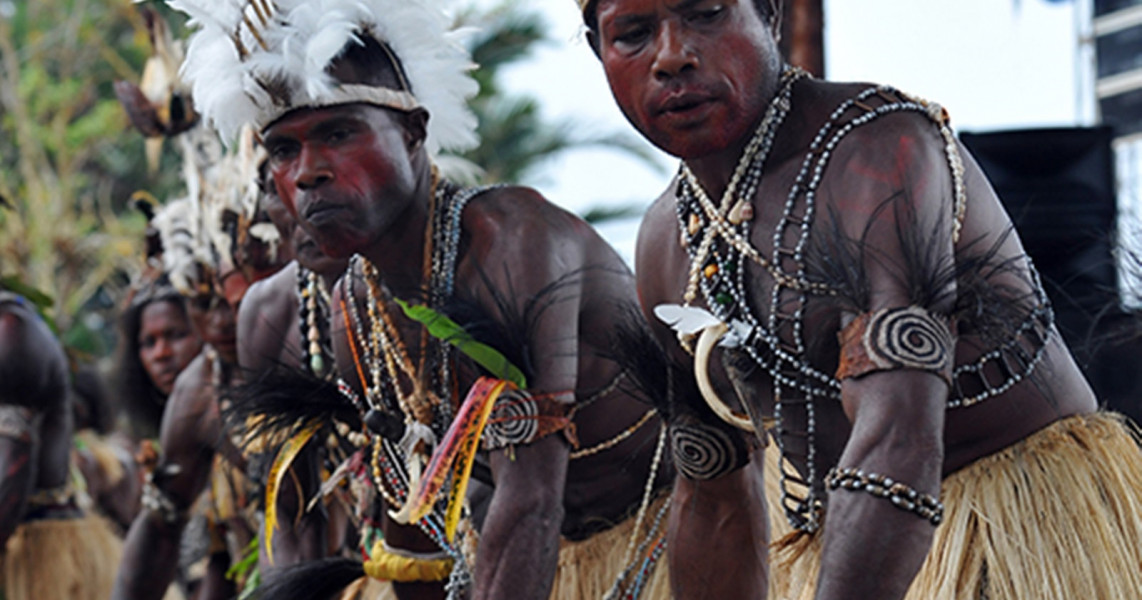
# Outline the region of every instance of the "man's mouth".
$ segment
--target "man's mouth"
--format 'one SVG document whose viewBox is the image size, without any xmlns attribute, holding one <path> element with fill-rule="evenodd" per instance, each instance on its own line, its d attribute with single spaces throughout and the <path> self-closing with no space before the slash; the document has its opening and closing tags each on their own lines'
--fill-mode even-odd
<svg viewBox="0 0 1142 600">
<path fill-rule="evenodd" d="M 673 94 L 666 98 L 660 105 L 659 112 L 662 114 L 684 114 L 708 105 L 712 100 L 708 95 L 694 92 L 687 92 Z"/>
<path fill-rule="evenodd" d="M 344 206 L 323 201 L 317 201 L 305 207 L 302 215 L 306 222 L 315 225 L 323 224 L 333 218 L 338 214 L 346 210 Z"/>
</svg>

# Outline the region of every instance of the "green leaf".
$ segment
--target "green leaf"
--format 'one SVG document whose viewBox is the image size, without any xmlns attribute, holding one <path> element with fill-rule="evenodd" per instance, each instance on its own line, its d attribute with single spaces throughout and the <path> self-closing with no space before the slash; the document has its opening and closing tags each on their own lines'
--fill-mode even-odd
<svg viewBox="0 0 1142 600">
<path fill-rule="evenodd" d="M 54 304 L 54 300 L 50 296 L 34 287 L 23 282 L 17 276 L 10 276 L 6 277 L 0 277 L 0 288 L 6 289 L 22 296 L 39 308 L 44 309 L 50 308 Z"/>
<path fill-rule="evenodd" d="M 256 569 L 259 557 L 258 546 L 258 540 L 256 537 L 248 543 L 241 560 L 233 564 L 225 573 L 225 577 L 232 581 L 236 581 L 250 574 L 251 570 Z"/>
<path fill-rule="evenodd" d="M 526 376 L 501 353 L 492 347 L 478 341 L 461 326 L 446 316 L 426 306 L 420 305 L 413 306 L 398 298 L 394 298 L 408 317 L 424 325 L 433 337 L 453 345 L 460 351 L 495 376 L 513 383 L 521 389 L 527 389 Z"/>
</svg>

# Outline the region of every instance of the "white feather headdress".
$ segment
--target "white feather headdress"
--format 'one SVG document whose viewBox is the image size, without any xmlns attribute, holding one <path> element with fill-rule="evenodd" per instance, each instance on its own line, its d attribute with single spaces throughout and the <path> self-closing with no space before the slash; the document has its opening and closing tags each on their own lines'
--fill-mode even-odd
<svg viewBox="0 0 1142 600">
<path fill-rule="evenodd" d="M 163 267 L 177 290 L 187 296 L 208 292 L 212 284 L 211 275 L 226 273 L 234 269 L 237 250 L 251 234 L 251 223 L 256 213 L 261 192 L 258 186 L 257 167 L 265 152 L 254 143 L 252 129 L 246 127 L 241 130 L 237 147 L 220 156 L 210 153 L 212 132 L 202 131 L 199 136 L 188 135 L 184 150 L 190 158 L 184 161 L 184 175 L 190 195 L 167 203 L 156 214 L 152 222 L 160 234 L 163 246 Z M 278 241 L 275 234 L 272 239 L 261 240 L 273 246 Z"/>
<path fill-rule="evenodd" d="M 189 15 L 198 29 L 190 39 L 182 75 L 191 83 L 196 109 L 229 141 L 243 124 L 253 124 L 259 131 L 289 111 L 300 108 L 362 102 L 404 110 L 423 106 L 430 114 L 426 147 L 433 156 L 441 150 L 461 151 L 476 145 L 475 120 L 465 101 L 478 91 L 478 85 L 467 73 L 475 66 L 459 40 L 462 31 L 449 31 L 444 14 L 422 0 L 166 0 L 169 5 Z M 393 51 L 412 89 L 400 90 L 364 85 L 341 85 L 325 71 L 350 43 L 360 43 L 361 36 L 370 36 Z"/>
</svg>

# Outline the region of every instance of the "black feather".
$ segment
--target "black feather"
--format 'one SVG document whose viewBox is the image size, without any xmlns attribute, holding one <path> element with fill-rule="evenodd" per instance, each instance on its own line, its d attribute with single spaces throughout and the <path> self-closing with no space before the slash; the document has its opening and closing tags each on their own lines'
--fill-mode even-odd
<svg viewBox="0 0 1142 600">
<path fill-rule="evenodd" d="M 362 563 L 357 560 L 338 557 L 302 562 L 295 565 L 278 569 L 266 577 L 264 583 L 255 590 L 251 598 L 258 600 L 327 600 L 338 597 L 341 592 L 354 581 L 365 576 Z"/>
<path fill-rule="evenodd" d="M 301 370 L 280 364 L 266 370 L 251 382 L 231 387 L 227 392 L 223 417 L 229 429 L 240 434 L 243 439 L 283 440 L 313 422 L 321 423 L 325 432 L 334 432 L 334 420 L 350 425 L 350 429 L 359 430 L 362 423 L 362 411 L 339 391 L 336 384 L 311 375 Z"/>
</svg>

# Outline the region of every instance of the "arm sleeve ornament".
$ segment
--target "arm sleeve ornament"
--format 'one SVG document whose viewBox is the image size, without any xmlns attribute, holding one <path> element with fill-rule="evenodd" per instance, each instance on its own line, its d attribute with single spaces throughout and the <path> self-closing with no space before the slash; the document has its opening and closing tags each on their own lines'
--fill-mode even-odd
<svg viewBox="0 0 1142 600">
<path fill-rule="evenodd" d="M 937 375 L 950 384 L 953 359 L 954 338 L 947 321 L 918 306 L 881 309 L 860 315 L 845 327 L 838 335 L 841 351 L 840 363 L 836 375 L 837 379 L 856 378 L 872 372 L 905 369 L 923 370 Z"/>
<path fill-rule="evenodd" d="M 390 547 L 382 539 L 374 543 L 368 559 L 363 564 L 366 575 L 374 579 L 401 582 L 431 582 L 447 580 L 452 571 L 454 560 L 444 552 L 428 553 L 418 553 Z"/>
<path fill-rule="evenodd" d="M 927 520 L 934 526 L 938 526 L 942 521 L 944 507 L 940 501 L 931 495 L 920 492 L 905 484 L 875 473 L 866 473 L 856 468 L 833 468 L 827 474 L 824 481 L 827 489 L 834 490 L 841 488 L 852 491 L 865 491 L 876 497 L 889 500 L 896 507 L 913 513 Z"/>
<path fill-rule="evenodd" d="M 144 508 L 160 516 L 164 523 L 170 524 L 177 523 L 186 516 L 186 511 L 179 509 L 175 502 L 165 491 L 158 487 L 154 480 L 154 471 L 146 474 L 142 491 L 141 502 Z"/>
<path fill-rule="evenodd" d="M 680 419 L 679 422 L 671 424 L 669 429 L 671 449 L 675 466 L 681 475 L 691 480 L 702 481 L 716 479 L 745 466 L 749 461 L 749 452 L 744 441 L 737 432 L 722 426 L 711 425 L 690 419 Z"/>
<path fill-rule="evenodd" d="M 516 390 L 509 393 L 504 393 L 497 399 L 482 437 L 483 448 L 488 451 L 504 448 L 531 444 L 549 435 L 562 431 L 572 445 L 577 446 L 571 417 L 574 409 L 573 405 L 559 401 L 547 396 L 533 396 L 522 390 Z"/>
<path fill-rule="evenodd" d="M 11 405 L 0 405 L 0 437 L 8 438 L 25 442 L 31 440 L 31 433 L 34 429 L 36 412 L 27 407 Z"/>
</svg>

